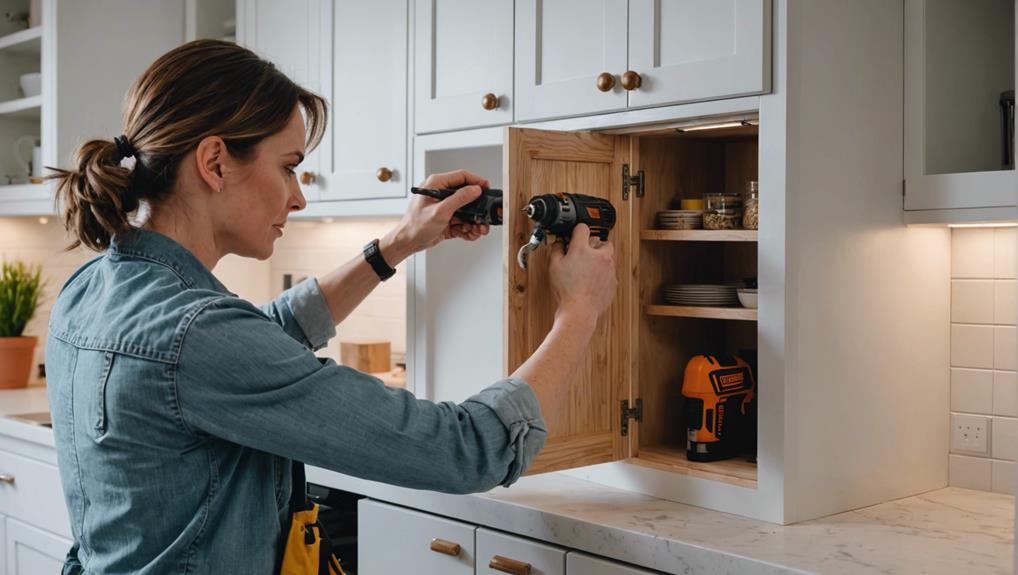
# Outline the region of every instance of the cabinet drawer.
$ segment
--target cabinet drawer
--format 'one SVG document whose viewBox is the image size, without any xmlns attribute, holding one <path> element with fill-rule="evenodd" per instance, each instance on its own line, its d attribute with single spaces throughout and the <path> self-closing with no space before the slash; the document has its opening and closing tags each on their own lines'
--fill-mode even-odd
<svg viewBox="0 0 1018 575">
<path fill-rule="evenodd" d="M 474 573 L 475 553 L 474 526 L 366 499 L 359 502 L 358 511 L 358 562 L 360 575 L 393 575 L 397 574 L 434 575 L 470 575 Z"/>
<path fill-rule="evenodd" d="M 562 575 L 566 574 L 565 565 L 566 550 L 561 548 L 483 528 L 477 528 L 477 574 L 494 575 L 501 575 L 505 573 L 524 573 L 528 571 L 514 571 L 512 565 L 530 565 L 530 575 Z M 501 568 L 493 567 L 495 561 L 500 561 L 505 567 Z"/>
<path fill-rule="evenodd" d="M 657 575 L 657 572 L 645 570 L 620 563 L 574 551 L 569 551 L 566 560 L 566 575 Z"/>
<path fill-rule="evenodd" d="M 29 525 L 7 517 L 6 522 L 6 537 L 3 543 L 5 551 L 7 575 L 24 575 L 48 573 L 58 573 L 62 569 L 66 555 L 72 545 L 71 541 L 58 537 Z"/>
<path fill-rule="evenodd" d="M 66 537 L 71 537 L 69 517 L 66 507 L 58 469 L 54 466 L 6 452 L 0 452 L 0 474 L 8 477 L 11 483 L 0 482 L 0 514 L 4 514 Z"/>
</svg>

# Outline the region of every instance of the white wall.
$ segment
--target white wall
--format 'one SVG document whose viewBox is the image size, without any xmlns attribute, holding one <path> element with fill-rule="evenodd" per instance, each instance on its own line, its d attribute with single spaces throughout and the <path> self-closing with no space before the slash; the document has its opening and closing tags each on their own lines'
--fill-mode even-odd
<svg viewBox="0 0 1018 575">
<path fill-rule="evenodd" d="M 282 274 L 291 272 L 295 277 L 320 276 L 359 254 L 365 243 L 386 233 L 395 223 L 394 219 L 331 222 L 290 222 L 284 237 L 277 241 L 275 254 L 267 262 L 227 255 L 213 272 L 232 291 L 253 303 L 263 303 L 282 292 Z M 82 247 L 70 253 L 62 250 L 70 243 L 58 218 L 10 217 L 0 219 L 0 261 L 18 259 L 42 265 L 47 289 L 39 310 L 27 329 L 25 334 L 40 336 L 34 366 L 45 362 L 46 329 L 52 305 L 61 287 L 78 267 L 96 255 Z M 383 284 L 337 329 L 338 336 L 317 355 L 339 360 L 339 342 L 343 340 L 378 339 L 392 341 L 393 360 L 402 361 L 406 348 L 406 264 L 397 267 L 397 275 Z"/>
<path fill-rule="evenodd" d="M 951 448 L 949 485 L 966 488 L 1013 493 L 1016 455 L 1018 451 L 1018 385 L 1016 381 L 1016 303 L 1015 258 L 1017 233 L 1014 228 L 994 229 L 954 229 L 952 236 L 951 388 L 951 417 L 960 414 L 983 415 L 988 423 L 988 452 L 978 454 Z"/>
</svg>

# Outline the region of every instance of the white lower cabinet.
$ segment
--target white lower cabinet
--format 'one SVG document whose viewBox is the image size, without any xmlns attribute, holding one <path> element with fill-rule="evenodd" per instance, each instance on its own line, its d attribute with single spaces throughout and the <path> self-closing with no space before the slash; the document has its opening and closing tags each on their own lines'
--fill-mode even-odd
<svg viewBox="0 0 1018 575">
<path fill-rule="evenodd" d="M 566 558 L 566 574 L 571 575 L 655 575 L 655 572 L 637 568 L 616 562 L 574 551 L 570 551 Z"/>
<path fill-rule="evenodd" d="M 36 575 L 46 573 L 60 573 L 67 553 L 72 544 L 72 542 L 40 529 L 11 518 L 5 518 L 5 529 L 0 528 L 0 533 L 6 531 L 3 555 L 6 555 L 6 575 Z"/>
<path fill-rule="evenodd" d="M 566 571 L 565 559 L 567 550 L 562 548 L 483 528 L 477 528 L 477 558 L 476 574 L 495 575 L 502 573 L 540 575 L 565 575 Z"/>
<path fill-rule="evenodd" d="M 426 575 L 468 575 L 474 573 L 475 553 L 475 526 L 387 504 L 365 499 L 360 501 L 358 509 L 358 572 L 362 575 L 396 575 L 403 574 Z"/>
</svg>

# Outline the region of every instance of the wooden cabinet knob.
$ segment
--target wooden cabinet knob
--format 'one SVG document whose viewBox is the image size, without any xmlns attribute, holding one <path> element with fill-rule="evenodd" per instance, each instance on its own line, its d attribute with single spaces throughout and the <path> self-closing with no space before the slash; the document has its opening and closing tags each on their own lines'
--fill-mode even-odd
<svg viewBox="0 0 1018 575">
<path fill-rule="evenodd" d="M 499 98 L 495 94 L 491 93 L 486 93 L 482 98 L 482 107 L 486 110 L 492 110 L 496 109 L 499 105 Z"/>
<path fill-rule="evenodd" d="M 387 182 L 391 180 L 393 176 L 393 171 L 385 166 L 379 168 L 376 172 L 376 178 L 381 182 Z"/>
<path fill-rule="evenodd" d="M 314 183 L 317 179 L 316 175 L 312 172 L 305 171 L 300 174 L 300 180 L 301 184 L 306 186 Z"/>
<path fill-rule="evenodd" d="M 597 87 L 600 91 L 604 92 L 608 92 L 612 90 L 615 84 L 615 79 L 613 75 L 607 72 L 603 72 L 597 76 Z"/>
<path fill-rule="evenodd" d="M 432 551 L 456 557 L 460 556 L 461 549 L 460 545 L 443 539 L 435 538 L 430 542 L 430 548 Z"/>
<path fill-rule="evenodd" d="M 0 474 L 0 483 L 2 483 L 10 485 L 14 485 L 16 479 L 14 475 L 4 474 Z"/>
<path fill-rule="evenodd" d="M 489 564 L 489 568 L 498 571 L 515 575 L 530 575 L 532 568 L 530 564 L 502 556 L 494 555 Z"/>
<path fill-rule="evenodd" d="M 642 83 L 642 78 L 637 72 L 630 70 L 624 73 L 621 77 L 621 84 L 624 89 L 628 91 L 634 90 L 640 87 Z"/>
</svg>

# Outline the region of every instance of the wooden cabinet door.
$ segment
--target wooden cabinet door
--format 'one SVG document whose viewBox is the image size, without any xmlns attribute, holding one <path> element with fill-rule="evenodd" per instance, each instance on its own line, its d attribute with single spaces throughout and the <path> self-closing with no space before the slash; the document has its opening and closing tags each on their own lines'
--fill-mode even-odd
<svg viewBox="0 0 1018 575">
<path fill-rule="evenodd" d="M 626 93 L 619 84 L 619 76 L 626 70 L 627 0 L 558 0 L 551 2 L 536 0 L 516 0 L 516 21 L 515 120 L 521 121 L 609 112 L 626 109 L 627 101 Z M 613 86 L 605 91 L 599 88 L 598 79 L 603 74 L 610 76 Z"/>
<path fill-rule="evenodd" d="M 380 502 L 364 499 L 358 503 L 358 572 L 364 575 L 394 575 L 398 574 L 443 575 L 473 575 L 475 562 L 475 526 Z"/>
<path fill-rule="evenodd" d="M 548 272 L 550 246 L 544 246 L 531 254 L 528 270 L 521 270 L 516 262 L 516 251 L 528 240 L 531 226 L 521 210 L 534 195 L 567 192 L 608 198 L 616 208 L 618 219 L 610 237 L 616 249 L 618 287 L 613 304 L 603 316 L 579 370 L 567 384 L 552 388 L 536 388 L 548 428 L 549 438 L 542 452 L 530 467 L 530 474 L 600 463 L 620 459 L 626 455 L 625 438 L 620 433 L 620 401 L 628 396 L 628 371 L 629 353 L 626 335 L 629 328 L 630 248 L 626 240 L 630 224 L 630 203 L 622 200 L 622 166 L 628 162 L 630 146 L 628 137 L 578 132 L 553 132 L 509 127 L 507 137 L 504 211 L 505 220 L 508 297 L 506 322 L 507 370 L 510 375 L 538 348 L 552 327 L 556 304 L 550 291 Z"/>
<path fill-rule="evenodd" d="M 328 46 L 331 38 L 330 2 L 323 0 L 297 0 L 286 2 L 275 0 L 239 0 L 238 5 L 239 42 L 275 64 L 279 69 L 298 84 L 330 100 L 327 79 Z M 320 195 L 323 147 L 310 152 L 298 169 L 299 174 L 308 173 L 314 176 L 312 183 L 302 186 L 308 201 L 318 200 Z"/>
<path fill-rule="evenodd" d="M 477 529 L 476 542 L 477 552 L 476 575 L 500 575 L 506 573 L 525 572 L 542 575 L 565 575 L 565 561 L 566 549 L 488 529 L 482 527 Z M 528 564 L 529 570 L 513 570 Z"/>
<path fill-rule="evenodd" d="M 566 560 L 566 575 L 656 575 L 651 571 L 645 570 L 620 563 L 574 551 L 569 551 Z"/>
<path fill-rule="evenodd" d="M 657 0 L 629 0 L 629 68 L 642 76 L 642 86 L 629 92 L 629 106 L 638 107 L 740 96 L 767 92 L 770 88 L 771 33 L 771 0 L 688 0 L 680 2 Z"/>
<path fill-rule="evenodd" d="M 5 548 L 6 552 L 6 575 L 35 575 L 45 573 L 59 573 L 63 566 L 66 555 L 72 545 L 71 541 L 56 536 L 37 528 L 10 518 L 5 520 L 6 530 Z"/>
<path fill-rule="evenodd" d="M 321 160 L 325 180 L 322 184 L 321 200 L 375 199 L 405 197 L 407 187 L 407 42 L 409 31 L 408 0 L 377 0 L 370 2 L 355 0 L 336 0 L 332 5 L 331 91 L 333 95 L 330 118 L 332 138 L 323 145 Z"/>
<path fill-rule="evenodd" d="M 512 122 L 513 56 L 513 3 L 508 0 L 415 0 L 415 127 L 417 133 L 444 131 L 465 128 L 508 124 Z M 497 106 L 489 110 L 481 105 L 485 94 L 492 94 L 498 99 Z"/>
</svg>

